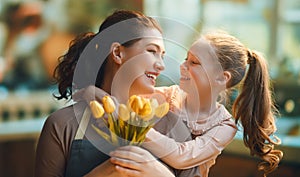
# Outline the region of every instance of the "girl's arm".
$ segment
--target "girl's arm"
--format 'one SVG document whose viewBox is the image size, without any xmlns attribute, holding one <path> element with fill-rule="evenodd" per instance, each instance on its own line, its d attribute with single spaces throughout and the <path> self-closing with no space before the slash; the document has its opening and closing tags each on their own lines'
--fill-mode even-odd
<svg viewBox="0 0 300 177">
<path fill-rule="evenodd" d="M 147 149 L 152 153 L 169 165 L 177 169 L 186 169 L 198 166 L 210 160 L 221 153 L 221 152 L 233 139 L 237 130 L 235 124 L 232 120 L 229 119 L 224 121 L 221 125 L 214 127 L 207 132 L 203 135 L 196 137 L 196 139 L 180 143 L 166 136 L 161 134 L 153 129 L 150 130 L 147 134 L 146 141 L 143 146 Z"/>
</svg>

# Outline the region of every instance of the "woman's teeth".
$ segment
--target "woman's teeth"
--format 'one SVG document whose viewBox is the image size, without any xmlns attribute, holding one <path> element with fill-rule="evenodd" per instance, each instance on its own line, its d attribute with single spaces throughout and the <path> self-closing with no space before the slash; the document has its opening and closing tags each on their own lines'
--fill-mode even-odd
<svg viewBox="0 0 300 177">
<path fill-rule="evenodd" d="M 153 74 L 149 74 L 149 73 L 145 75 L 149 78 L 150 78 L 154 80 L 156 80 L 157 76 Z"/>
</svg>

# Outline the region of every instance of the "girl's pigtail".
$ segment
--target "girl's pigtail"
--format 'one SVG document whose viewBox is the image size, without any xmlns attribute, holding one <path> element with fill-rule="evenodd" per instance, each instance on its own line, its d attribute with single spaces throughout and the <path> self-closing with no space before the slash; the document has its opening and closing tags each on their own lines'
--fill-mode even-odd
<svg viewBox="0 0 300 177">
<path fill-rule="evenodd" d="M 276 129 L 274 114 L 276 110 L 272 99 L 269 80 L 268 68 L 265 59 L 257 52 L 248 50 L 248 62 L 249 66 L 247 74 L 242 87 L 242 91 L 233 104 L 233 115 L 236 119 L 236 123 L 240 120 L 243 127 L 243 138 L 245 146 L 249 148 L 251 155 L 260 157 L 260 158 L 265 161 L 259 164 L 259 169 L 264 171 L 264 176 L 276 169 L 283 155 L 282 151 L 278 150 L 274 150 L 274 145 L 280 144 L 280 139 L 275 136 L 274 133 Z"/>
<path fill-rule="evenodd" d="M 69 99 L 72 94 L 72 85 L 73 77 L 77 62 L 78 62 L 80 55 L 86 46 L 91 40 L 95 35 L 95 34 L 91 32 L 87 32 L 77 36 L 74 40 L 71 41 L 70 46 L 66 54 L 62 55 L 59 59 L 59 63 L 55 69 L 54 72 L 54 77 L 57 83 L 58 83 L 58 87 L 59 95 L 53 95 L 59 100 L 65 98 L 65 99 Z"/>
</svg>

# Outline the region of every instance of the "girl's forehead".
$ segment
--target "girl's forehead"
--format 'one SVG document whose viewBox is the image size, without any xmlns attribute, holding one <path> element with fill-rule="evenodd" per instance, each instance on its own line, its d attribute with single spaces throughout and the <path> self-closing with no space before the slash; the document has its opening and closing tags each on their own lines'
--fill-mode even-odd
<svg viewBox="0 0 300 177">
<path fill-rule="evenodd" d="M 219 63 L 214 49 L 206 39 L 202 38 L 201 38 L 194 42 L 189 51 L 189 54 L 194 56 L 201 60 L 202 62 L 207 61 L 209 61 L 215 63 Z"/>
</svg>

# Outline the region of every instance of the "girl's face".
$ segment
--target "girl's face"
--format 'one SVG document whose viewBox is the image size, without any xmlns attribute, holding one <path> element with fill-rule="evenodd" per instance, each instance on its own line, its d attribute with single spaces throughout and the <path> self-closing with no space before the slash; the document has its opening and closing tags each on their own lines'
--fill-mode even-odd
<svg viewBox="0 0 300 177">
<path fill-rule="evenodd" d="M 156 78 L 159 76 L 160 72 L 164 70 L 165 66 L 163 61 L 163 57 L 165 52 L 164 44 L 161 33 L 155 29 L 150 29 L 144 32 L 145 36 L 147 36 L 139 40 L 129 47 L 123 47 L 123 45 L 121 49 L 120 55 L 122 59 L 122 63 L 118 71 L 120 75 L 120 79 L 118 79 L 118 82 L 123 82 L 123 84 L 128 91 L 128 95 L 139 94 L 150 94 L 154 92 L 154 88 L 156 83 Z"/>
<path fill-rule="evenodd" d="M 213 48 L 211 48 L 207 41 L 202 38 L 194 43 L 188 52 L 186 60 L 182 65 L 181 63 L 180 72 L 181 70 L 180 86 L 184 91 L 196 97 L 198 96 L 201 103 L 201 99 L 202 101 L 209 104 L 209 101 L 213 101 L 212 99 L 218 94 L 218 90 L 220 90 L 216 88 L 220 86 L 217 81 L 219 76 L 222 72 L 222 68 L 217 59 L 214 53 Z"/>
</svg>

